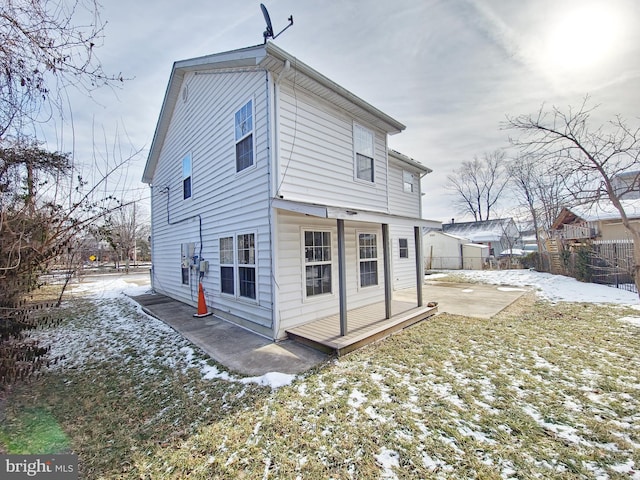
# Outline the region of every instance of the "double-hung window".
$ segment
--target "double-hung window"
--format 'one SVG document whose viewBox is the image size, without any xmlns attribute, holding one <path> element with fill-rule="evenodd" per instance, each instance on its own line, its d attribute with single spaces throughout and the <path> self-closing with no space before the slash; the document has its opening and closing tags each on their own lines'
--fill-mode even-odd
<svg viewBox="0 0 640 480">
<path fill-rule="evenodd" d="M 238 274 L 239 286 L 239 296 L 252 299 L 256 299 L 256 276 L 255 253 L 255 234 L 249 234 L 237 235 Z"/>
<path fill-rule="evenodd" d="M 378 265 L 377 242 L 377 235 L 374 233 L 358 233 L 358 254 L 359 268 L 360 286 L 363 287 L 378 285 Z"/>
<path fill-rule="evenodd" d="M 402 258 L 409 258 L 408 238 L 399 238 L 399 257 Z"/>
<path fill-rule="evenodd" d="M 230 237 L 223 237 L 219 239 L 220 257 L 220 277 L 221 293 L 232 295 L 235 295 L 235 276 L 234 272 L 235 268 L 234 255 L 234 239 L 231 235 Z"/>
<path fill-rule="evenodd" d="M 354 142 L 355 160 L 356 178 L 362 180 L 370 182 L 374 182 L 375 177 L 374 172 L 374 136 L 373 132 L 359 125 L 354 124 Z"/>
<path fill-rule="evenodd" d="M 249 100 L 246 104 L 241 107 L 235 114 L 234 120 L 236 159 L 236 171 L 239 172 L 253 165 L 254 163 L 254 150 L 253 133 L 254 129 L 253 122 L 253 101 Z"/>
<path fill-rule="evenodd" d="M 331 237 L 330 232 L 316 231 L 304 231 L 304 247 L 305 267 L 306 293 L 307 297 L 327 293 L 331 293 L 332 289 Z"/>
<path fill-rule="evenodd" d="M 221 293 L 249 299 L 256 299 L 256 272 L 255 249 L 255 234 L 251 233 L 233 236 L 221 237 L 219 241 L 220 267 L 220 289 Z"/>
<path fill-rule="evenodd" d="M 191 197 L 192 193 L 192 162 L 191 155 L 187 154 L 182 161 L 183 195 L 183 199 L 187 199 Z"/>
</svg>

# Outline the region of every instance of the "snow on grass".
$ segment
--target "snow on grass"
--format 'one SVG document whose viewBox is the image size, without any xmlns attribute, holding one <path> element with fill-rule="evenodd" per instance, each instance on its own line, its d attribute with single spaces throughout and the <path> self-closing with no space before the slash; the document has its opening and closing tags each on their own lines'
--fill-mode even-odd
<svg viewBox="0 0 640 480">
<path fill-rule="evenodd" d="M 184 406 L 200 412 L 216 408 L 212 398 L 234 387 L 233 401 L 241 403 L 237 412 L 216 418 L 198 434 L 147 452 L 127 453 L 122 461 L 136 470 L 130 476 L 150 478 L 200 478 L 194 472 L 207 472 L 211 478 L 401 478 L 614 478 L 620 475 L 639 480 L 637 452 L 640 448 L 640 368 L 635 317 L 622 317 L 626 305 L 639 305 L 636 296 L 597 285 L 587 296 L 590 303 L 620 303 L 621 307 L 540 302 L 517 313 L 504 312 L 491 320 L 468 319 L 442 314 L 385 340 L 329 362 L 321 369 L 296 377 L 273 372 L 261 377 L 238 378 L 209 361 L 195 347 L 163 323 L 144 314 L 136 303 L 121 294 L 137 287 L 115 282 L 95 284 L 96 294 L 74 303 L 78 314 L 64 326 L 37 333 L 51 344 L 53 353 L 67 357 L 53 369 L 80 369 L 103 362 L 124 363 L 122 372 L 167 367 L 202 381 L 211 388 L 189 383 L 169 386 L 185 392 Z M 553 302 L 586 301 L 581 289 L 589 290 L 590 285 L 527 271 L 477 272 L 503 288 L 536 287 L 543 298 L 553 298 Z M 176 413 L 175 429 L 190 430 L 179 421 L 183 406 L 169 406 L 146 419 L 151 429 L 157 418 Z M 270 386 L 273 390 L 260 389 L 260 402 L 245 383 Z M 135 385 L 145 396 L 159 396 L 143 384 Z M 219 382 L 231 382 L 215 390 Z M 83 293 L 93 291 L 84 284 Z"/>
<path fill-rule="evenodd" d="M 534 287 L 540 297 L 552 302 L 561 302 L 609 303 L 640 306 L 640 299 L 635 293 L 602 285 L 580 282 L 570 277 L 521 269 L 513 270 L 484 270 L 480 271 L 464 270 L 459 270 L 444 272 L 440 274 L 428 275 L 427 279 L 441 278 L 449 274 L 483 283 L 507 286 L 506 288 L 513 287 Z"/>
<path fill-rule="evenodd" d="M 393 469 L 399 467 L 399 456 L 397 452 L 383 447 L 379 453 L 375 457 L 378 462 L 382 467 L 383 471 L 380 478 L 385 479 L 396 479 L 398 478 Z"/>
<path fill-rule="evenodd" d="M 632 316 L 626 316 L 618 319 L 619 321 L 627 323 L 635 326 L 640 327 L 640 317 Z"/>
<path fill-rule="evenodd" d="M 276 389 L 291 384 L 296 376 L 277 372 L 270 372 L 262 376 L 250 377 L 240 377 L 232 375 L 208 361 L 202 353 L 197 354 L 189 341 L 163 322 L 143 312 L 142 307 L 130 297 L 148 292 L 150 288 L 125 281 L 121 278 L 107 277 L 79 284 L 70 289 L 70 295 L 82 295 L 85 305 L 69 322 L 52 329 L 32 332 L 31 336 L 39 340 L 42 346 L 50 348 L 50 356 L 59 360 L 49 368 L 56 369 L 78 369 L 90 363 L 97 363 L 120 357 L 124 363 L 134 362 L 146 369 L 158 364 L 173 368 L 181 368 L 184 373 L 190 369 L 199 369 L 204 380 L 220 380 L 247 384 L 252 383 Z M 72 302 L 67 302 L 65 306 L 72 308 Z M 86 316 L 82 311 L 92 312 Z"/>
</svg>

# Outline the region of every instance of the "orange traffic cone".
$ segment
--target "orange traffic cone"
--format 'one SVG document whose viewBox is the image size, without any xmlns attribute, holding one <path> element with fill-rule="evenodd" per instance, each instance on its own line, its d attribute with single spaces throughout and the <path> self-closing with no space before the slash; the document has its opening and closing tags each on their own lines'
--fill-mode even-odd
<svg viewBox="0 0 640 480">
<path fill-rule="evenodd" d="M 207 316 L 212 315 L 212 312 L 208 312 L 206 302 L 205 300 L 203 287 L 201 282 L 199 282 L 198 304 L 198 308 L 197 313 L 192 316 L 197 317 L 203 317 Z"/>
</svg>

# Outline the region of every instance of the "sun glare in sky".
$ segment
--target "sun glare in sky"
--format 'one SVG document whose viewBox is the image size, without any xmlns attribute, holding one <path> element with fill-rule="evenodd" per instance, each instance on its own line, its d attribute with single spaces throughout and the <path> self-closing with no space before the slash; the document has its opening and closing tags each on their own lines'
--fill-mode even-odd
<svg viewBox="0 0 640 480">
<path fill-rule="evenodd" d="M 622 13 L 606 2 L 589 3 L 581 2 L 569 10 L 559 12 L 556 20 L 549 25 L 549 32 L 544 50 L 545 60 L 549 68 L 558 73 L 574 73 L 578 74 L 604 66 L 611 57 L 615 55 L 616 49 L 622 47 L 622 35 L 624 27 L 624 19 Z"/>
</svg>

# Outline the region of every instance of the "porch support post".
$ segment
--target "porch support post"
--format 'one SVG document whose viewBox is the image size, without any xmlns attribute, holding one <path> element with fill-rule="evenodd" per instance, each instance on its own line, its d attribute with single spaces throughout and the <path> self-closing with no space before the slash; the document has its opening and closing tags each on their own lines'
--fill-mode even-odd
<svg viewBox="0 0 640 480">
<path fill-rule="evenodd" d="M 414 226 L 415 255 L 416 263 L 416 274 L 417 306 L 422 308 L 423 304 L 423 293 L 422 289 L 424 276 L 424 271 L 422 249 L 422 243 L 421 226 Z"/>
<path fill-rule="evenodd" d="M 344 337 L 347 333 L 347 304 L 346 281 L 346 263 L 345 244 L 344 219 L 337 219 L 338 252 L 338 285 L 339 303 L 340 325 L 340 335 Z"/>
<path fill-rule="evenodd" d="M 391 285 L 391 264 L 390 245 L 389 224 L 382 224 L 383 259 L 384 269 L 384 282 L 385 304 L 385 318 L 390 319 L 392 315 L 392 311 L 391 304 L 392 300 Z"/>
</svg>

